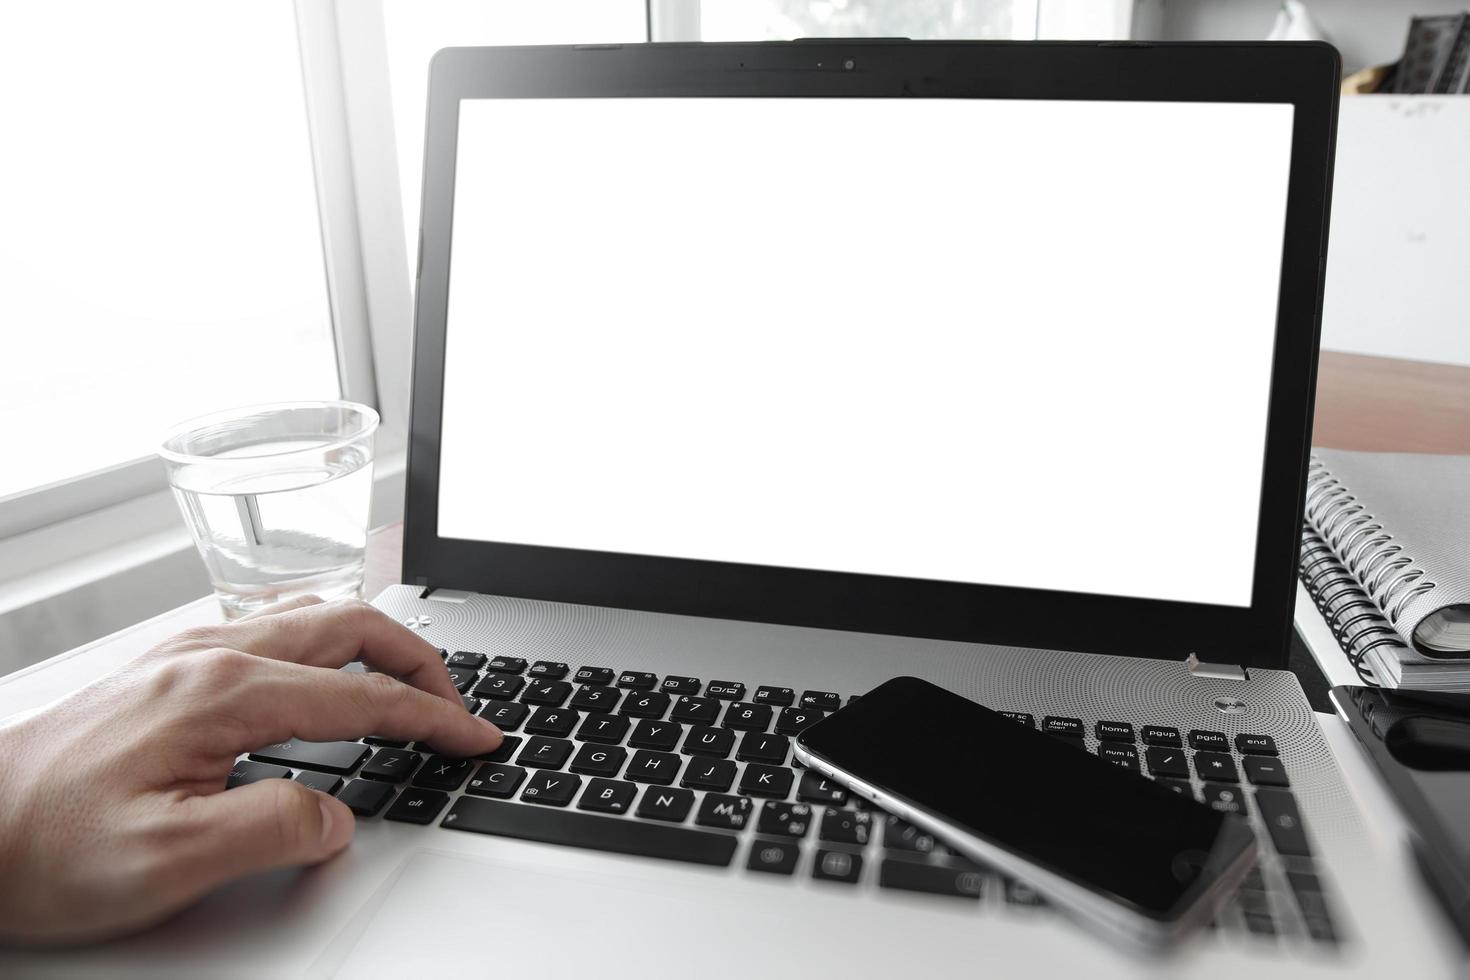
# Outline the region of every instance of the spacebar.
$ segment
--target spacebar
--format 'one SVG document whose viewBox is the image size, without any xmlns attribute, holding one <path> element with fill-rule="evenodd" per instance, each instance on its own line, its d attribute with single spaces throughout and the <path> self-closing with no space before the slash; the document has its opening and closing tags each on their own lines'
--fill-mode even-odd
<svg viewBox="0 0 1470 980">
<path fill-rule="evenodd" d="M 729 835 L 542 808 L 465 796 L 457 801 L 440 825 L 445 828 L 643 856 L 728 867 L 736 847 L 736 838 Z"/>
</svg>

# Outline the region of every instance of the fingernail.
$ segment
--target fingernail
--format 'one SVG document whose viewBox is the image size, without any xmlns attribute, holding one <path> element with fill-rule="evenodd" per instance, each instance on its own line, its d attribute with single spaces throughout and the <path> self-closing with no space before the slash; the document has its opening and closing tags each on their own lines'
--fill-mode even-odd
<svg viewBox="0 0 1470 980">
<path fill-rule="evenodd" d="M 345 807 L 324 794 L 319 799 L 322 822 L 321 846 L 329 853 L 334 853 L 347 845 L 353 835 L 355 829 L 354 822 L 349 814 L 345 813 Z"/>
<path fill-rule="evenodd" d="M 503 740 L 503 733 L 497 726 L 485 719 L 479 719 L 494 736 L 498 744 Z"/>
<path fill-rule="evenodd" d="M 331 840 L 335 815 L 331 806 L 325 798 L 320 798 L 319 807 L 322 819 L 321 843 L 325 845 Z"/>
</svg>

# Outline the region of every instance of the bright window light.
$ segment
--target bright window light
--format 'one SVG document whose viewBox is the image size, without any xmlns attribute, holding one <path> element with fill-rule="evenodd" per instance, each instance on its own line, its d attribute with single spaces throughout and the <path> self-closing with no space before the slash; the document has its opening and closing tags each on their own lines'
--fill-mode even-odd
<svg viewBox="0 0 1470 980">
<path fill-rule="evenodd" d="M 707 41 L 788 40 L 803 37 L 904 37 L 914 39 L 1035 39 L 1038 0 L 800 0 L 700 0 L 700 38 Z"/>
</svg>

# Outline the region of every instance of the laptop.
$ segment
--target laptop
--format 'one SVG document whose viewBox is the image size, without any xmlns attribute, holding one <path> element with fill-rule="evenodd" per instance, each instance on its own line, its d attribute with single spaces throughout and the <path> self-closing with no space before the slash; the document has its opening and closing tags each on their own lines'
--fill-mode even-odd
<svg viewBox="0 0 1470 980">
<path fill-rule="evenodd" d="M 823 42 L 446 49 L 431 65 L 402 580 L 374 602 L 441 649 L 466 705 L 508 732 L 503 748 L 478 760 L 446 759 L 427 747 L 371 738 L 336 792 L 360 814 L 354 846 L 319 870 L 259 877 L 97 962 L 194 971 L 333 976 L 916 975 L 1301 975 L 1437 970 L 1405 919 L 1372 903 L 1394 894 L 1298 679 L 1286 669 L 1317 353 L 1339 62 L 1331 47 L 1309 44 Z M 800 769 L 790 754 L 794 734 L 895 674 L 921 676 L 1252 823 L 1261 840 L 1261 862 L 1211 929 L 1165 960 L 1142 964 L 1069 923 L 1028 889 Z M 1078 798 L 1079 824 L 1109 803 Z"/>
</svg>

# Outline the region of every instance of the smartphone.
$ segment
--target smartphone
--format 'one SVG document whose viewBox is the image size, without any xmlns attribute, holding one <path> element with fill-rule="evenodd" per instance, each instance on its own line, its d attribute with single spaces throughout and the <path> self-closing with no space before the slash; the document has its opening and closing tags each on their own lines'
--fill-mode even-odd
<svg viewBox="0 0 1470 980">
<path fill-rule="evenodd" d="M 795 758 L 974 860 L 1024 882 L 1077 920 L 1137 949 L 1161 951 L 1212 918 L 1248 872 L 1256 857 L 1256 836 L 1243 818 L 1205 805 L 918 678 L 898 676 L 797 735 Z"/>
</svg>

